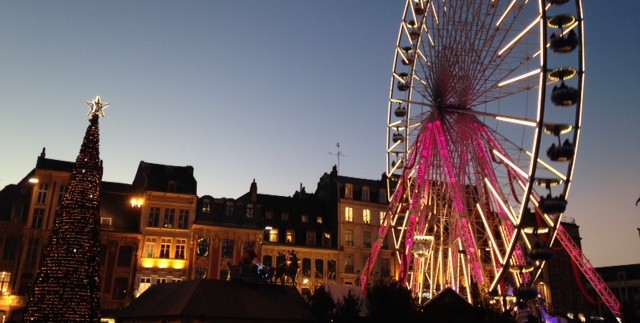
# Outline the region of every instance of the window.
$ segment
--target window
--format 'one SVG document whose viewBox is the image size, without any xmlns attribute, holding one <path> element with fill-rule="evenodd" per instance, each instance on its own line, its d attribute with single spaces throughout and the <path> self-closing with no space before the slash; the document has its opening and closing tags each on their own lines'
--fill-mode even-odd
<svg viewBox="0 0 640 323">
<path fill-rule="evenodd" d="M 5 241 L 5 243 L 2 260 L 14 260 L 16 256 L 17 247 L 18 243 L 18 239 L 15 237 L 7 237 Z"/>
<path fill-rule="evenodd" d="M 195 272 L 196 278 L 197 279 L 205 279 L 207 275 L 207 269 L 205 268 L 196 268 Z"/>
<path fill-rule="evenodd" d="M 155 258 L 156 238 L 153 238 L 147 237 L 145 242 L 144 251 L 144 258 Z"/>
<path fill-rule="evenodd" d="M 202 200 L 202 206 L 201 210 L 203 214 L 210 214 L 211 212 L 211 203 L 210 199 L 206 198 Z"/>
<path fill-rule="evenodd" d="M 9 291 L 9 286 L 11 274 L 10 272 L 4 272 L 4 271 L 0 273 L 0 294 L 5 295 L 7 295 Z"/>
<path fill-rule="evenodd" d="M 371 231 L 363 231 L 363 242 L 365 247 L 370 248 L 372 244 L 371 241 Z"/>
<path fill-rule="evenodd" d="M 243 250 L 251 250 L 255 252 L 256 248 L 255 249 L 256 242 L 254 241 L 247 241 L 243 243 L 242 251 Z"/>
<path fill-rule="evenodd" d="M 18 294 L 22 295 L 26 295 L 30 293 L 32 289 L 33 280 L 33 274 L 29 273 L 22 273 L 20 277 L 20 284 L 18 290 Z"/>
<path fill-rule="evenodd" d="M 318 224 L 322 224 L 323 222 L 323 217 L 321 216 L 317 216 L 316 221 Z"/>
<path fill-rule="evenodd" d="M 307 258 L 303 258 L 302 261 L 302 273 L 304 277 L 310 277 L 311 275 L 311 259 Z"/>
<path fill-rule="evenodd" d="M 324 261 L 321 259 L 316 259 L 315 262 L 314 277 L 317 278 L 323 278 L 324 276 Z"/>
<path fill-rule="evenodd" d="M 234 240 L 228 239 L 223 239 L 222 244 L 222 253 L 221 257 L 227 259 L 233 259 L 234 244 Z"/>
<path fill-rule="evenodd" d="M 371 211 L 368 209 L 364 209 L 363 212 L 363 223 L 367 224 L 371 224 Z"/>
<path fill-rule="evenodd" d="M 168 189 L 167 187 L 168 192 L 176 192 L 177 184 L 175 181 L 169 181 L 168 184 Z"/>
<path fill-rule="evenodd" d="M 353 208 L 350 207 L 346 207 L 345 210 L 345 221 L 348 222 L 353 222 Z"/>
<path fill-rule="evenodd" d="M 382 277 L 389 277 L 390 275 L 390 271 L 389 260 L 388 258 L 384 258 L 380 260 L 380 272 Z"/>
<path fill-rule="evenodd" d="M 149 285 L 151 285 L 151 277 L 140 277 L 140 288 L 138 288 L 138 291 L 141 287 L 142 289 L 143 284 L 149 284 L 145 287 L 149 288 Z"/>
<path fill-rule="evenodd" d="M 285 243 L 291 244 L 295 243 L 295 231 L 291 230 L 287 230 L 286 233 L 286 238 Z"/>
<path fill-rule="evenodd" d="M 218 280 L 228 280 L 230 279 L 228 267 L 224 264 L 220 264 L 220 268 Z"/>
<path fill-rule="evenodd" d="M 117 266 L 122 267 L 128 267 L 131 265 L 133 253 L 133 247 L 131 246 L 121 246 L 119 249 L 118 257 L 117 262 Z"/>
<path fill-rule="evenodd" d="M 64 201 L 64 197 L 66 194 L 68 190 L 68 186 L 64 185 L 61 185 L 60 188 L 59 192 L 58 197 L 57 205 L 62 205 L 63 201 Z"/>
<path fill-rule="evenodd" d="M 172 278 L 172 280 L 170 280 L 174 283 L 176 282 L 180 282 L 183 280 L 180 278 Z"/>
<path fill-rule="evenodd" d="M 363 187 L 362 190 L 362 201 L 369 201 L 370 199 L 370 192 L 368 187 Z"/>
<path fill-rule="evenodd" d="M 329 233 L 323 233 L 322 243 L 322 247 L 329 248 L 331 247 L 331 234 Z"/>
<path fill-rule="evenodd" d="M 232 201 L 228 201 L 226 204 L 225 212 L 225 216 L 229 217 L 233 215 L 233 211 L 234 205 Z"/>
<path fill-rule="evenodd" d="M 345 257 L 345 265 L 344 272 L 347 273 L 354 273 L 354 255 L 352 254 L 346 254 Z"/>
<path fill-rule="evenodd" d="M 43 224 L 44 214 L 45 210 L 42 208 L 35 208 L 34 211 L 33 215 L 32 226 L 31 227 L 35 229 L 41 229 Z"/>
<path fill-rule="evenodd" d="M 196 252 L 198 256 L 204 257 L 208 255 L 209 247 L 209 239 L 205 238 L 199 238 L 197 242 L 197 247 Z"/>
<path fill-rule="evenodd" d="M 37 265 L 38 251 L 39 239 L 34 238 L 29 240 L 27 251 L 26 266 L 28 268 L 33 268 Z"/>
<path fill-rule="evenodd" d="M 346 184 L 345 187 L 345 193 L 344 197 L 348 199 L 352 199 L 353 197 L 353 188 L 350 184 Z"/>
<path fill-rule="evenodd" d="M 49 185 L 47 184 L 40 184 L 39 187 L 36 202 L 36 204 L 40 204 L 42 205 L 46 203 L 48 190 Z"/>
<path fill-rule="evenodd" d="M 107 247 L 106 245 L 101 243 L 99 247 L 99 264 L 101 267 L 104 266 L 106 259 L 107 251 Z"/>
<path fill-rule="evenodd" d="M 178 228 L 181 229 L 189 229 L 189 210 L 183 209 L 181 209 L 179 213 L 179 219 Z"/>
<path fill-rule="evenodd" d="M 165 278 L 156 278 L 156 282 L 154 283 L 158 284 L 162 284 L 167 282 L 167 279 Z"/>
<path fill-rule="evenodd" d="M 315 246 L 316 244 L 316 232 L 314 231 L 308 231 L 306 234 L 306 245 L 309 246 Z"/>
<path fill-rule="evenodd" d="M 107 228 L 112 226 L 112 218 L 108 217 L 101 217 L 100 219 L 100 223 L 101 227 L 107 227 Z"/>
<path fill-rule="evenodd" d="M 273 212 L 271 211 L 266 211 L 265 214 L 265 219 L 269 220 L 273 219 Z"/>
<path fill-rule="evenodd" d="M 170 238 L 162 238 L 161 241 L 160 250 L 160 254 L 159 258 L 170 258 L 170 254 L 171 240 Z"/>
<path fill-rule="evenodd" d="M 327 264 L 328 264 L 327 278 L 330 279 L 335 280 L 336 278 L 336 268 L 337 268 L 335 260 L 328 260 Z"/>
<path fill-rule="evenodd" d="M 185 259 L 186 241 L 185 239 L 177 239 L 174 259 Z"/>
<path fill-rule="evenodd" d="M 149 212 L 149 216 L 148 227 L 159 227 L 159 220 L 160 212 L 160 208 L 156 207 L 151 207 Z"/>
<path fill-rule="evenodd" d="M 386 212 L 384 211 L 380 211 L 379 214 L 379 220 L 380 220 L 379 224 L 382 225 L 383 225 L 386 214 Z"/>
<path fill-rule="evenodd" d="M 278 229 L 273 229 L 269 230 L 269 242 L 278 242 Z"/>
<path fill-rule="evenodd" d="M 175 209 L 171 208 L 167 208 L 166 210 L 165 208 L 164 222 L 163 226 L 166 228 L 173 228 L 174 225 Z"/>
<path fill-rule="evenodd" d="M 345 245 L 349 246 L 353 246 L 354 245 L 354 241 L 353 230 L 345 230 Z"/>
<path fill-rule="evenodd" d="M 126 298 L 126 294 L 128 285 L 128 280 L 127 278 L 117 277 L 114 282 L 113 293 L 113 299 L 116 300 L 122 300 Z"/>
<path fill-rule="evenodd" d="M 281 215 L 281 221 L 288 221 L 289 219 L 289 213 L 285 212 L 282 212 Z"/>
<path fill-rule="evenodd" d="M 248 204 L 246 207 L 246 218 L 251 219 L 253 218 L 254 212 L 254 208 L 252 204 Z"/>
<path fill-rule="evenodd" d="M 387 190 L 381 189 L 378 192 L 378 202 L 381 203 L 387 203 L 388 201 L 388 199 L 386 191 Z"/>
<path fill-rule="evenodd" d="M 304 214 L 302 214 L 301 217 L 301 223 L 308 223 L 309 219 L 308 215 Z"/>
</svg>

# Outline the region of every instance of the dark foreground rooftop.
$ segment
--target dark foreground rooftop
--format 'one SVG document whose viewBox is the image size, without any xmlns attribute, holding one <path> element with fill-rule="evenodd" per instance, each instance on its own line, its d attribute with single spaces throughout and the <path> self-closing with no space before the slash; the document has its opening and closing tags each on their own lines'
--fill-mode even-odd
<svg viewBox="0 0 640 323">
<path fill-rule="evenodd" d="M 296 289 L 291 287 L 269 284 L 255 284 L 240 282 L 202 279 L 182 282 L 154 285 L 119 313 L 118 317 L 120 322 L 158 322 L 176 320 L 183 322 L 311 322 L 313 317 L 308 305 Z"/>
</svg>

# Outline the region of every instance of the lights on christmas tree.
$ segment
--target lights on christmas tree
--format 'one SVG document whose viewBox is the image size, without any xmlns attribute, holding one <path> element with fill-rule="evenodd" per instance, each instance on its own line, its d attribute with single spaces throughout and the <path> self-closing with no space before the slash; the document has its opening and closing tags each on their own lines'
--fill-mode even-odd
<svg viewBox="0 0 640 323">
<path fill-rule="evenodd" d="M 102 102 L 99 96 L 92 101 L 86 101 L 89 109 L 90 123 L 86 131 L 69 183 L 69 188 L 65 196 L 60 210 L 55 219 L 54 227 L 45 250 L 27 306 L 25 321 L 44 322 L 100 322 L 99 234 L 100 222 L 99 209 L 100 187 L 102 175 L 102 164 L 99 158 L 99 117 L 104 115 L 104 109 L 110 105 Z"/>
</svg>

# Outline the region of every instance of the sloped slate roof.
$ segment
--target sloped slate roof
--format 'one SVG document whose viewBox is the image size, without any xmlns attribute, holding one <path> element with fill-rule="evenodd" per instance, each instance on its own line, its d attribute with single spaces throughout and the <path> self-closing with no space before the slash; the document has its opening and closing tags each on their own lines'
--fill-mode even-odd
<svg viewBox="0 0 640 323">
<path fill-rule="evenodd" d="M 366 186 L 372 189 L 386 188 L 386 182 L 380 179 L 375 180 L 373 179 L 368 179 L 352 177 L 337 175 L 337 182 L 342 183 L 349 183 L 355 186 L 359 187 Z"/>
<path fill-rule="evenodd" d="M 58 171 L 67 172 L 71 173 L 75 165 L 75 162 L 58 160 L 41 157 L 39 157 L 36 164 L 36 169 L 42 169 Z"/>
<path fill-rule="evenodd" d="M 134 188 L 138 189 L 162 192 L 168 192 L 168 186 L 169 182 L 176 182 L 175 192 L 185 194 L 196 194 L 197 190 L 197 182 L 193 174 L 194 170 L 192 166 L 176 166 L 150 163 L 142 161 L 139 164 L 133 183 Z"/>
<path fill-rule="evenodd" d="M 232 321 L 236 322 L 249 321 L 307 322 L 313 319 L 309 306 L 295 288 L 269 284 L 258 284 L 203 279 L 182 282 L 154 285 L 119 313 L 118 317 L 125 321 L 133 320 L 166 319 L 195 319 L 207 321 Z"/>
<path fill-rule="evenodd" d="M 626 280 L 640 280 L 640 264 L 629 264 L 625 265 L 621 265 L 596 268 L 597 273 L 598 272 L 605 282 L 613 282 L 617 281 L 622 277 L 618 277 L 618 273 L 624 273 Z"/>
</svg>

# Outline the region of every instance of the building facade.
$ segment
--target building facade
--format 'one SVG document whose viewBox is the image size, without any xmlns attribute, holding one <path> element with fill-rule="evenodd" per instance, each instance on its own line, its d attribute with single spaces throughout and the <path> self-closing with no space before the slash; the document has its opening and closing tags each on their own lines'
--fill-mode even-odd
<svg viewBox="0 0 640 323">
<path fill-rule="evenodd" d="M 0 297 L 0 314 L 4 315 L 3 319 L 21 320 L 28 295 L 32 287 L 43 252 L 53 228 L 53 222 L 60 209 L 67 188 L 74 163 L 46 158 L 44 148 L 36 163 L 36 167 L 17 184 L 5 187 L 0 194 L 0 242 L 0 276 L 2 293 Z M 132 185 L 107 182 L 102 182 L 100 203 L 101 213 L 101 249 L 101 303 L 103 315 L 108 316 L 127 305 L 131 300 L 132 277 L 135 267 L 135 253 L 140 243 L 139 224 L 140 211 L 131 207 L 129 203 L 132 192 Z"/>
<path fill-rule="evenodd" d="M 141 294 L 153 284 L 182 281 L 187 279 L 189 270 L 187 267 L 192 251 L 190 240 L 191 236 L 190 229 L 195 218 L 197 201 L 197 183 L 193 175 L 193 166 L 173 166 L 154 164 L 142 161 L 139 165 L 132 185 L 135 196 L 131 204 L 139 208 L 141 213 L 140 221 L 141 247 L 136 256 L 137 264 L 133 289 L 136 297 Z"/>
<path fill-rule="evenodd" d="M 640 322 L 640 264 L 626 264 L 628 265 L 609 266 L 596 268 L 596 270 L 622 305 L 622 309 L 625 320 L 629 322 Z M 609 311 L 604 304 L 601 303 L 591 304 L 591 316 L 595 318 L 606 318 L 610 316 Z M 590 292 L 593 297 L 597 299 L 594 292 L 591 288 Z"/>
<path fill-rule="evenodd" d="M 209 195 L 198 196 L 193 167 L 156 164 L 141 161 L 131 184 L 102 181 L 101 185 L 100 206 L 100 226 L 101 313 L 105 320 L 113 316 L 152 285 L 204 278 L 222 280 L 230 279 L 229 267 L 240 262 L 245 250 L 253 250 L 264 266 L 276 267 L 292 259 L 298 258 L 295 284 L 302 295 L 310 295 L 317 286 L 333 284 L 359 286 L 360 271 L 368 257 L 381 220 L 387 209 L 387 194 L 385 181 L 338 176 L 336 168 L 320 177 L 315 193 L 307 193 L 303 186 L 290 197 L 259 193 L 255 179 L 250 185 L 247 193 L 237 198 L 215 198 Z M 43 149 L 34 169 L 18 183 L 10 185 L 0 191 L 0 312 L 4 319 L 20 320 L 42 255 L 67 188 L 74 163 L 47 158 Z M 390 248 L 386 243 L 375 265 L 374 275 L 381 279 L 397 278 L 397 266 Z"/>
<path fill-rule="evenodd" d="M 337 243 L 340 255 L 337 272 L 339 283 L 354 286 L 360 286 L 360 271 L 364 266 L 369 256 L 373 242 L 377 239 L 378 229 L 384 218 L 388 205 L 385 176 L 378 180 L 372 180 L 338 175 L 336 167 L 329 173 L 325 173 L 320 179 L 316 193 L 319 198 L 325 202 L 328 217 L 337 219 L 338 235 Z M 374 279 L 388 280 L 393 278 L 397 279 L 398 265 L 388 241 L 392 240 L 387 237 L 374 265 L 373 275 Z"/>
<path fill-rule="evenodd" d="M 573 265 L 573 261 L 568 253 L 562 246 L 557 238 L 552 246 L 555 254 L 547 262 L 543 270 L 543 275 L 537 282 L 537 286 L 539 293 L 549 306 L 552 311 L 555 315 L 560 315 L 581 320 L 586 320 L 590 312 L 588 302 L 581 290 L 581 286 L 588 286 L 589 284 L 583 276 L 579 269 Z M 578 226 L 573 219 L 565 218 L 562 223 L 563 227 L 579 248 L 581 249 L 581 239 Z"/>
<path fill-rule="evenodd" d="M 223 280 L 228 279 L 230 266 L 239 264 L 244 250 L 252 250 L 259 255 L 261 251 L 261 246 L 263 239 L 263 228 L 259 219 L 260 209 L 253 203 L 246 203 L 228 198 L 216 198 L 206 195 L 199 198 L 197 209 L 197 217 L 191 231 L 191 243 L 193 247 L 192 256 L 193 262 L 191 266 L 190 279 L 201 279 L 205 278 Z"/>
</svg>

